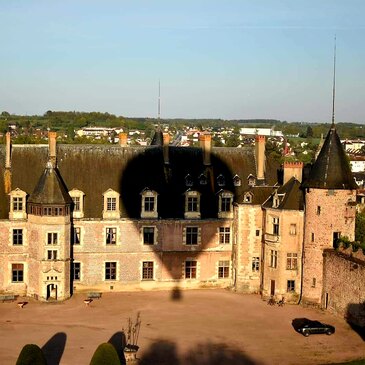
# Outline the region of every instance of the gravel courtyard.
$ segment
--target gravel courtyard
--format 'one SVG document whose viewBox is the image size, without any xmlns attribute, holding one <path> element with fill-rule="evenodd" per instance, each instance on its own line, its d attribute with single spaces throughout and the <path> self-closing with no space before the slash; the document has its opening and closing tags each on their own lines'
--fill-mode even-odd
<svg viewBox="0 0 365 365">
<path fill-rule="evenodd" d="M 365 358 L 365 343 L 357 333 L 353 331 L 345 321 L 322 311 L 290 305 L 282 307 L 267 305 L 259 296 L 238 294 L 223 290 L 194 290 L 181 292 L 181 298 L 173 300 L 171 291 L 142 292 L 104 293 L 101 299 L 95 299 L 89 307 L 84 304 L 85 295 L 77 294 L 64 303 L 42 303 L 31 300 L 22 310 L 16 303 L 0 303 L 0 365 L 14 365 L 21 348 L 28 343 L 34 343 L 44 349 L 49 365 L 88 365 L 98 345 L 104 342 L 120 343 L 122 338 L 122 328 L 127 326 L 127 317 L 135 318 L 138 311 L 142 320 L 139 342 L 140 348 L 138 355 L 142 365 L 168 365 L 268 364 L 324 364 L 361 358 Z M 316 319 L 336 326 L 336 332 L 333 336 L 313 335 L 307 338 L 295 332 L 292 326 L 293 318 L 305 318 Z"/>
</svg>

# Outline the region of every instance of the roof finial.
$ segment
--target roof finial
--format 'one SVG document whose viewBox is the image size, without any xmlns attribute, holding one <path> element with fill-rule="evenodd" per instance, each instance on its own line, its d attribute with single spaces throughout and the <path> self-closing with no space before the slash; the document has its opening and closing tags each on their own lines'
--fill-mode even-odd
<svg viewBox="0 0 365 365">
<path fill-rule="evenodd" d="M 334 54 L 333 73 L 333 88 L 332 112 L 332 122 L 331 129 L 334 129 L 335 127 L 335 91 L 336 73 L 336 36 L 335 34 L 334 41 Z"/>
</svg>

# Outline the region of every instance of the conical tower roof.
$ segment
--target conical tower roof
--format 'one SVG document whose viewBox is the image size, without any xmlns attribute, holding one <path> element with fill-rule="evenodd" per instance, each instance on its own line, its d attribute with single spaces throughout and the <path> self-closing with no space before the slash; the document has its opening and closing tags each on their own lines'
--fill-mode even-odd
<svg viewBox="0 0 365 365">
<path fill-rule="evenodd" d="M 72 200 L 57 170 L 52 165 L 49 161 L 33 192 L 29 197 L 28 202 L 36 204 L 58 205 L 62 205 L 71 204 Z"/>
<path fill-rule="evenodd" d="M 332 125 L 327 135 L 322 148 L 312 168 L 308 178 L 303 185 L 303 187 L 325 189 L 356 189 L 357 187 L 351 171 L 350 166 L 333 122 Z"/>
</svg>

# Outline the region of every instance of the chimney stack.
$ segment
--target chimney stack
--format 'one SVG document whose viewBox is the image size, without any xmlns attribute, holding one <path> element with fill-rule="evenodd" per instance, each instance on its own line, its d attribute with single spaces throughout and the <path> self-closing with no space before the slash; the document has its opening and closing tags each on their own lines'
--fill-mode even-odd
<svg viewBox="0 0 365 365">
<path fill-rule="evenodd" d="M 6 153 L 5 162 L 4 181 L 4 189 L 5 193 L 9 194 L 11 191 L 11 143 L 11 139 L 10 132 L 6 132 Z"/>
<path fill-rule="evenodd" d="M 163 133 L 163 154 L 164 162 L 165 164 L 169 164 L 169 151 L 170 135 L 167 133 Z"/>
<path fill-rule="evenodd" d="M 255 148 L 256 168 L 256 178 L 259 180 L 263 180 L 265 177 L 265 159 L 266 161 L 265 152 L 265 136 L 257 135 L 255 139 Z"/>
<path fill-rule="evenodd" d="M 283 167 L 284 172 L 283 183 L 284 184 L 289 181 L 292 177 L 294 177 L 300 182 L 302 182 L 302 178 L 303 162 L 284 162 Z"/>
<path fill-rule="evenodd" d="M 120 132 L 118 136 L 119 138 L 119 145 L 122 147 L 126 147 L 127 145 L 127 133 L 121 132 L 121 134 Z"/>
<path fill-rule="evenodd" d="M 49 131 L 48 135 L 49 145 L 49 160 L 54 168 L 55 166 L 56 168 L 56 141 L 57 133 L 52 131 Z"/>
<path fill-rule="evenodd" d="M 211 153 L 212 145 L 211 134 L 207 133 L 203 133 L 199 135 L 200 146 L 203 151 L 203 164 L 206 166 L 210 166 L 211 164 Z"/>
</svg>

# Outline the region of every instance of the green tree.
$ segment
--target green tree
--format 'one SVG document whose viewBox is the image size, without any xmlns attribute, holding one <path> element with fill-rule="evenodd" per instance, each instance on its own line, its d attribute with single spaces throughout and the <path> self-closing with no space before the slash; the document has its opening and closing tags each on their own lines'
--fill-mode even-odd
<svg viewBox="0 0 365 365">
<path fill-rule="evenodd" d="M 308 126 L 306 132 L 306 138 L 312 138 L 313 136 L 313 130 L 311 126 Z"/>
<path fill-rule="evenodd" d="M 109 343 L 104 343 L 100 345 L 99 345 L 94 354 L 91 360 L 90 365 L 120 365 L 120 363 L 118 355 L 113 345 Z"/>
<path fill-rule="evenodd" d="M 37 345 L 33 344 L 26 344 L 21 351 L 17 360 L 16 365 L 47 365 L 47 362 L 42 351 Z"/>
<path fill-rule="evenodd" d="M 359 242 L 361 243 L 359 244 L 365 244 L 365 213 L 363 212 L 356 214 L 355 227 L 355 240 Z"/>
</svg>

